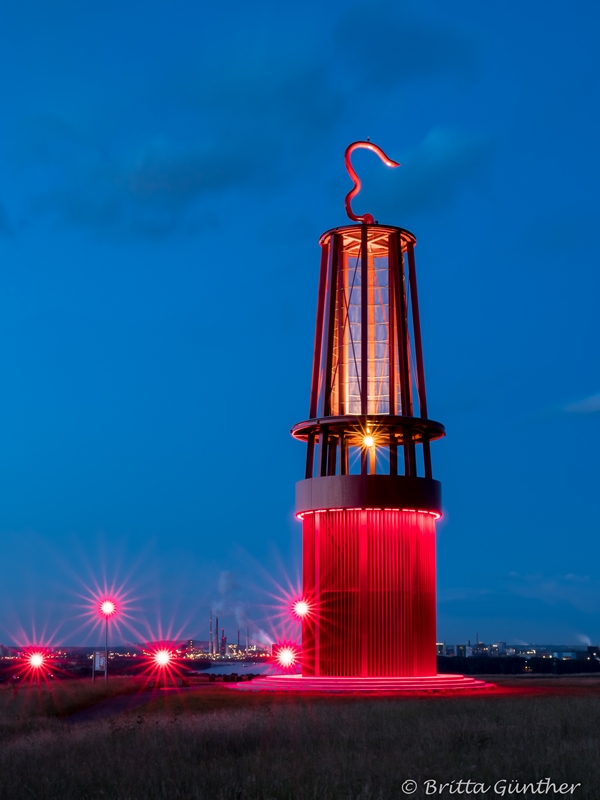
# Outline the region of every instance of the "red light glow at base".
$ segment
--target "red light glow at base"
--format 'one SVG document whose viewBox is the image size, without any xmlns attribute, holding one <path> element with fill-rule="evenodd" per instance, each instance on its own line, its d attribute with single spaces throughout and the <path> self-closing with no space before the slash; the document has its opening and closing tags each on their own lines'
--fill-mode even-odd
<svg viewBox="0 0 600 800">
<path fill-rule="evenodd" d="M 143 675 L 150 680 L 156 680 L 164 686 L 175 685 L 183 679 L 188 670 L 182 661 L 182 643 L 166 640 L 161 640 L 146 644 L 143 651 L 145 656 L 143 671 Z"/>
<path fill-rule="evenodd" d="M 32 645 L 26 647 L 21 650 L 20 655 L 21 661 L 20 666 L 21 674 L 27 681 L 40 683 L 43 679 L 45 683 L 50 675 L 52 653 L 50 649 L 42 647 L 39 645 Z"/>
<path fill-rule="evenodd" d="M 43 654 L 35 652 L 31 654 L 28 659 L 30 665 L 33 669 L 37 669 L 41 668 L 44 664 L 45 658 Z"/>
<path fill-rule="evenodd" d="M 154 653 L 153 657 L 156 664 L 160 667 L 167 667 L 171 662 L 173 658 L 173 652 L 166 649 L 161 649 Z"/>
<path fill-rule="evenodd" d="M 311 597 L 302 591 L 301 560 L 290 570 L 280 557 L 278 574 L 282 577 L 275 579 L 272 571 L 267 572 L 261 564 L 256 564 L 258 570 L 262 571 L 264 579 L 260 587 L 255 588 L 265 596 L 265 601 L 258 605 L 256 618 L 252 622 L 256 644 L 272 646 L 274 642 L 296 643 L 300 641 L 301 633 L 301 624 L 304 618 L 303 613 L 308 610 L 309 615 L 316 613 L 316 607 Z"/>
<path fill-rule="evenodd" d="M 273 657 L 277 670 L 284 673 L 294 673 L 299 665 L 300 650 L 296 644 L 288 642 L 273 643 L 272 650 Z"/>
<path fill-rule="evenodd" d="M 281 667 L 287 668 L 292 667 L 296 662 L 296 656 L 295 652 L 292 648 L 284 647 L 279 650 L 276 657 L 278 662 Z"/>
<path fill-rule="evenodd" d="M 310 612 L 310 606 L 306 600 L 300 599 L 295 602 L 292 607 L 292 612 L 297 618 L 302 619 L 307 616 Z"/>
</svg>

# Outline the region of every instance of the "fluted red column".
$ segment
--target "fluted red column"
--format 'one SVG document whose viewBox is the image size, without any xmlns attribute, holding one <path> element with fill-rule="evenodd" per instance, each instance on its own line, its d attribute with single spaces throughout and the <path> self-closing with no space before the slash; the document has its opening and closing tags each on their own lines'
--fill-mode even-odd
<svg viewBox="0 0 600 800">
<path fill-rule="evenodd" d="M 303 674 L 307 676 L 430 676 L 436 674 L 435 549 L 435 514 L 417 511 L 340 509 L 306 514 L 303 519 L 303 565 L 304 595 L 311 600 L 311 614 L 303 624 Z"/>
</svg>

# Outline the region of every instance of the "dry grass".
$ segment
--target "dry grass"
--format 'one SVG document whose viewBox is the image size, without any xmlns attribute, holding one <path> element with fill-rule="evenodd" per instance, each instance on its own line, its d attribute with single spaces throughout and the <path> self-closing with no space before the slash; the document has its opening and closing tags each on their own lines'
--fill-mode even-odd
<svg viewBox="0 0 600 800">
<path fill-rule="evenodd" d="M 4 725 L 0 755 L 0 797 L 82 800 L 93 798 L 161 800 L 255 800 L 317 800 L 402 798 L 401 783 L 410 777 L 420 783 L 429 778 L 447 781 L 469 778 L 491 784 L 502 778 L 531 782 L 549 776 L 557 783 L 582 783 L 573 796 L 586 799 L 600 796 L 600 696 L 595 686 L 587 695 L 503 694 L 467 698 L 443 697 L 412 699 L 382 698 L 326 698 L 241 694 L 214 687 L 178 696 L 170 695 L 138 712 L 108 722 L 70 726 L 61 720 L 28 716 L 25 731 L 15 716 Z M 420 789 L 412 797 L 426 796 Z"/>
<path fill-rule="evenodd" d="M 75 680 L 42 682 L 40 686 L 25 682 L 19 685 L 0 685 L 0 726 L 9 727 L 16 722 L 33 721 L 42 717 L 56 717 L 65 716 L 92 706 L 101 701 L 110 697 L 126 694 L 136 693 L 144 684 L 143 679 L 114 677 L 106 683 L 101 680 L 93 683 L 89 680 Z"/>
</svg>

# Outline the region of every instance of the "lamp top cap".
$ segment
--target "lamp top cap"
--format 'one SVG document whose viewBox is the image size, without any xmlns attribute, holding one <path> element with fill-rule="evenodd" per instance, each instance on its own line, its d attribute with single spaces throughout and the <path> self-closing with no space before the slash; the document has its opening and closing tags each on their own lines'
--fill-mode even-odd
<svg viewBox="0 0 600 800">
<path fill-rule="evenodd" d="M 384 152 L 381 148 L 368 140 L 364 141 L 360 140 L 352 143 L 346 148 L 345 155 L 345 165 L 349 175 L 353 182 L 353 187 L 346 196 L 345 201 L 345 207 L 347 215 L 351 220 L 365 224 L 372 224 L 375 222 L 374 217 L 370 214 L 356 215 L 353 211 L 351 205 L 353 199 L 359 192 L 361 188 L 361 182 L 352 164 L 351 159 L 352 153 L 357 149 L 366 149 L 373 152 L 388 166 L 393 168 L 401 166 L 398 162 L 391 160 Z"/>
</svg>

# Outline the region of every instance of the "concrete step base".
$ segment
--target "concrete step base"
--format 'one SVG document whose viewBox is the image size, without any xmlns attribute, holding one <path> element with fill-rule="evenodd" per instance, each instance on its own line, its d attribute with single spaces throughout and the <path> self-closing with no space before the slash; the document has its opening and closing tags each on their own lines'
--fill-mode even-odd
<svg viewBox="0 0 600 800">
<path fill-rule="evenodd" d="M 436 692 L 486 690 L 496 688 L 493 684 L 467 676 L 447 674 L 441 675 L 418 677 L 304 677 L 300 675 L 272 675 L 256 678 L 252 681 L 235 684 L 225 684 L 228 688 L 243 691 L 272 691 L 340 693 L 371 693 Z"/>
</svg>

